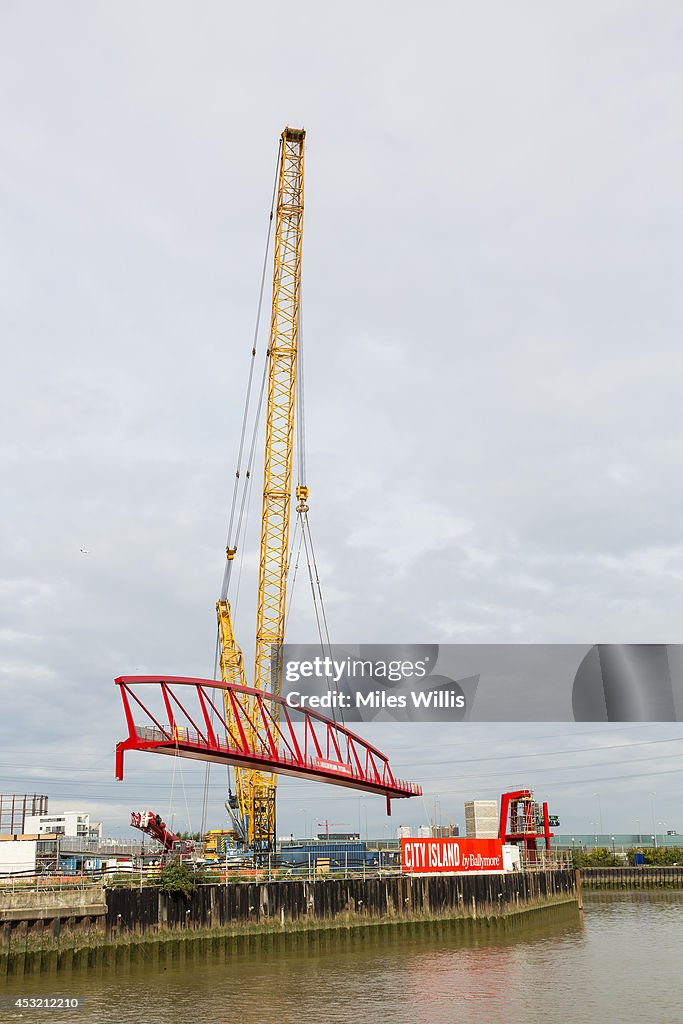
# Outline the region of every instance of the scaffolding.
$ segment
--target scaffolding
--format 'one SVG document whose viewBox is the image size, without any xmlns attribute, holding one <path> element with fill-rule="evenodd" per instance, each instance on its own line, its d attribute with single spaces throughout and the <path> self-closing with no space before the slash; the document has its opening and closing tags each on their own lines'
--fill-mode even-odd
<svg viewBox="0 0 683 1024">
<path fill-rule="evenodd" d="M 35 815 L 42 816 L 48 813 L 48 799 L 47 795 L 27 794 L 0 794 L 0 834 L 7 835 L 25 834 L 25 817 Z"/>
</svg>

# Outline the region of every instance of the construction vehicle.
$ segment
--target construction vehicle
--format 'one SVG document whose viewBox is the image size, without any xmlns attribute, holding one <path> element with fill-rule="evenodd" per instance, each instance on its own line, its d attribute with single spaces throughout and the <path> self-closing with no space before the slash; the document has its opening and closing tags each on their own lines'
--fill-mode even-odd
<svg viewBox="0 0 683 1024">
<path fill-rule="evenodd" d="M 238 852 L 237 844 L 241 837 L 239 833 L 234 830 L 213 829 L 206 832 L 203 838 L 202 859 L 210 863 L 216 863 L 224 861 L 226 857 L 234 857 Z"/>
<path fill-rule="evenodd" d="M 300 310 L 305 131 L 286 127 L 281 135 L 277 185 L 271 318 L 267 370 L 267 402 L 254 673 L 252 687 L 279 694 L 281 686 L 281 646 L 285 637 L 286 583 L 289 542 Z M 226 807 L 242 840 L 257 860 L 272 853 L 275 845 L 276 774 L 252 768 L 234 768 L 236 793 L 229 792 Z M 217 606 L 221 681 L 247 686 L 243 654 L 234 636 L 230 604 L 227 597 L 232 565 L 237 549 L 229 530 L 223 586 Z M 298 515 L 306 516 L 308 489 L 301 479 L 296 490 Z M 240 728 L 228 692 L 223 699 L 228 727 Z M 256 745 L 260 741 L 255 725 L 248 739 Z M 257 696 L 250 697 L 252 707 L 256 708 Z"/>
<path fill-rule="evenodd" d="M 177 857 L 182 860 L 190 860 L 194 858 L 195 850 L 195 844 L 191 841 L 182 839 L 169 828 L 159 815 L 149 810 L 140 812 L 131 812 L 131 826 L 140 830 L 161 844 L 163 848 L 163 860 L 173 857 Z"/>
</svg>

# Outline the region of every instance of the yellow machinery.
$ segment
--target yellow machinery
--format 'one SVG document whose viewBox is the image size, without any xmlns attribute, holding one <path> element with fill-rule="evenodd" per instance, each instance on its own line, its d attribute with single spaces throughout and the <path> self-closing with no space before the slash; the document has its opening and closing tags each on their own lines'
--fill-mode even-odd
<svg viewBox="0 0 683 1024">
<path fill-rule="evenodd" d="M 238 833 L 231 830 L 224 830 L 214 829 L 204 833 L 203 840 L 202 856 L 208 861 L 217 862 L 225 858 L 226 854 L 226 848 L 232 846 L 239 838 Z"/>
<path fill-rule="evenodd" d="M 285 637 L 286 579 L 289 543 L 300 308 L 304 178 L 304 130 L 285 127 L 281 137 L 277 182 L 271 322 L 267 369 L 267 398 L 263 495 L 258 586 L 254 687 L 279 694 L 281 686 L 281 645 Z M 257 858 L 274 850 L 276 775 L 253 769 L 235 768 L 236 795 L 229 806 L 245 840 Z M 217 607 L 221 680 L 247 686 L 243 655 L 234 635 L 226 582 Z M 302 482 L 297 488 L 298 510 L 305 513 L 308 489 Z M 237 549 L 228 542 L 226 580 Z M 225 710 L 228 727 L 235 722 L 231 703 L 226 697 Z M 258 747 L 259 738 L 255 728 L 248 740 Z"/>
</svg>

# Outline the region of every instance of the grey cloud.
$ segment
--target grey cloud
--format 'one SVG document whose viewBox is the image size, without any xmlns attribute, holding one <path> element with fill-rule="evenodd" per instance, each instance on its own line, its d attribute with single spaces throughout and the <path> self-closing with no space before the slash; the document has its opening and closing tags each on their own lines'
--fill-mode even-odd
<svg viewBox="0 0 683 1024">
<path fill-rule="evenodd" d="M 679 116 L 681 11 L 605 2 L 577 8 L 545 8 L 532 4 L 346 5 L 344 12 L 312 3 L 237 9 L 88 4 L 8 6 L 3 13 L 0 160 L 0 316 L 3 340 L 0 460 L 3 475 L 2 580 L 2 750 L 37 749 L 53 763 L 111 750 L 123 727 L 111 679 L 133 669 L 210 674 L 225 528 L 277 140 L 287 120 L 308 128 L 304 304 L 311 517 L 330 598 L 330 626 L 338 642 L 676 642 L 682 567 L 680 536 L 681 217 L 679 197 L 683 151 Z M 377 740 L 434 787 L 424 752 L 442 741 L 444 761 L 494 738 L 500 749 L 543 748 L 543 733 L 492 731 L 436 734 L 426 725 L 419 737 L 386 731 Z M 237 619 L 246 650 L 253 648 L 254 582 L 245 568 Z M 293 640 L 310 641 L 314 620 L 300 590 L 292 622 Z M 135 785 L 167 778 L 168 765 L 141 759 Z M 287 831 L 300 790 L 285 782 L 280 820 Z M 654 776 L 649 787 L 673 802 L 679 776 Z M 628 789 L 610 781 L 617 816 L 629 813 Z M 110 792 L 112 824 L 121 824 L 122 789 Z M 314 807 L 354 798 L 335 792 L 310 796 Z M 297 59 L 283 62 L 282 39 L 296 36 Z M 586 809 L 567 790 L 578 821 Z M 211 806 L 221 814 L 219 784 Z M 254 526 L 246 550 L 253 563 Z"/>
</svg>

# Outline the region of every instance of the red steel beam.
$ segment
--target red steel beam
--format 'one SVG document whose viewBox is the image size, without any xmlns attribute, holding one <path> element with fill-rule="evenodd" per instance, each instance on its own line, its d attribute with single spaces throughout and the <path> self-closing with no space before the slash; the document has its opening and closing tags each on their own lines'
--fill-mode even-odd
<svg viewBox="0 0 683 1024">
<path fill-rule="evenodd" d="M 125 750 L 140 750 L 267 771 L 385 795 L 389 809 L 391 799 L 421 795 L 422 789 L 416 784 L 395 779 L 385 754 L 352 731 L 314 710 L 291 708 L 282 697 L 248 687 L 192 677 L 125 676 L 114 680 L 120 688 L 129 735 L 116 746 L 116 779 L 123 779 Z M 160 722 L 131 687 L 159 686 L 169 720 L 168 725 Z M 213 690 L 227 691 L 233 710 L 239 737 L 229 731 L 224 716 L 210 695 Z M 257 735 L 257 749 L 250 749 L 241 719 L 247 719 L 246 697 L 256 698 L 249 710 L 254 719 Z M 290 714 L 293 710 L 300 717 L 304 733 L 303 752 L 297 739 Z M 197 699 L 203 731 L 185 706 L 194 694 Z M 136 722 L 130 699 L 134 701 L 144 720 Z M 316 732 L 317 723 L 325 730 L 324 749 Z M 208 706 L 215 712 L 216 723 L 211 722 Z M 310 740 L 316 753 L 309 757 Z M 180 724 L 178 709 L 184 714 L 184 722 Z M 181 689 L 183 700 L 175 691 Z"/>
</svg>

